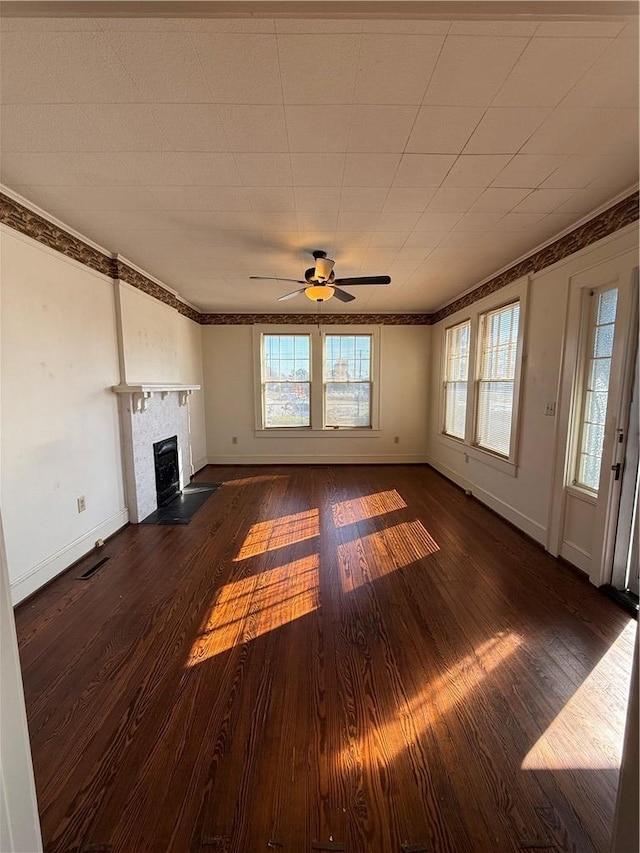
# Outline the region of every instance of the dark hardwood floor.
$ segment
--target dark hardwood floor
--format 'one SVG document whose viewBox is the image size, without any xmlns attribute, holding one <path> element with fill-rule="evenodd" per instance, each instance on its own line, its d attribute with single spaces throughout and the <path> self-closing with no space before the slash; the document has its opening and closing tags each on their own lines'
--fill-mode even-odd
<svg viewBox="0 0 640 853">
<path fill-rule="evenodd" d="M 352 853 L 562 851 L 608 853 L 636 622 L 594 588 L 426 466 L 208 467 L 195 479 L 224 483 L 187 526 L 131 526 L 17 610 L 17 623 L 42 827 L 47 851 L 134 853 L 251 853 L 269 849 L 286 853 L 336 849 Z M 76 577 L 105 554 L 111 557 L 89 581 Z"/>
</svg>

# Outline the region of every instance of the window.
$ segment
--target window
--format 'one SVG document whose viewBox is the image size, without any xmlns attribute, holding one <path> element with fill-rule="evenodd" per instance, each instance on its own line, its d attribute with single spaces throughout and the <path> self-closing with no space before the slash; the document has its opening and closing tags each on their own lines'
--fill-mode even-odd
<svg viewBox="0 0 640 853">
<path fill-rule="evenodd" d="M 379 416 L 379 328 L 375 326 L 340 326 L 340 333 L 328 332 L 315 326 L 254 326 L 255 390 L 256 398 L 256 431 L 263 435 L 286 431 L 300 435 L 352 432 L 355 436 L 361 430 L 377 431 Z"/>
<path fill-rule="evenodd" d="M 262 338 L 262 401 L 263 423 L 265 428 L 282 427 L 310 427 L 310 336 L 293 334 L 265 334 Z"/>
<path fill-rule="evenodd" d="M 519 322 L 519 303 L 515 302 L 499 309 L 485 313 L 480 318 L 480 343 L 477 391 L 476 428 L 475 443 L 480 447 L 509 458 L 510 453 Z"/>
<path fill-rule="evenodd" d="M 439 440 L 456 452 L 465 454 L 466 462 L 471 458 L 510 476 L 517 476 L 517 433 L 521 372 L 524 356 L 524 337 L 529 281 L 525 275 L 501 290 L 499 294 L 489 295 L 465 308 L 451 318 L 451 325 L 437 331 L 441 336 L 441 394 L 439 414 L 440 431 Z"/>
<path fill-rule="evenodd" d="M 330 334 L 325 336 L 324 369 L 324 424 L 328 427 L 371 427 L 371 418 L 372 385 L 371 378 L 371 335 L 336 335 Z"/>
<path fill-rule="evenodd" d="M 618 293 L 617 288 L 609 289 L 590 293 L 591 300 L 587 337 L 586 355 L 583 385 L 580 404 L 580 421 L 574 484 L 597 494 L 599 484 L 608 397 Z"/>
<path fill-rule="evenodd" d="M 444 396 L 444 433 L 455 438 L 464 439 L 467 407 L 467 394 L 469 359 L 470 322 L 467 321 L 446 330 L 445 343 Z"/>
</svg>

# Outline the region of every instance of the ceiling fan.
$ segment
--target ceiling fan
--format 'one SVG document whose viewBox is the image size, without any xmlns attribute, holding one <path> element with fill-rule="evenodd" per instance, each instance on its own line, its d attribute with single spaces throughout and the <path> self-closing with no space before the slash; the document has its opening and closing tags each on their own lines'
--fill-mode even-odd
<svg viewBox="0 0 640 853">
<path fill-rule="evenodd" d="M 322 303 L 334 296 L 343 303 L 353 301 L 356 297 L 342 289 L 341 284 L 351 287 L 365 285 L 385 285 L 390 284 L 391 280 L 389 276 L 373 276 L 342 278 L 336 278 L 333 269 L 335 261 L 327 258 L 325 251 L 317 250 L 312 253 L 315 260 L 315 266 L 305 270 L 304 280 L 299 280 L 259 276 L 250 276 L 251 279 L 292 281 L 306 286 L 279 297 L 277 301 L 285 301 L 303 293 L 312 301 Z"/>
</svg>

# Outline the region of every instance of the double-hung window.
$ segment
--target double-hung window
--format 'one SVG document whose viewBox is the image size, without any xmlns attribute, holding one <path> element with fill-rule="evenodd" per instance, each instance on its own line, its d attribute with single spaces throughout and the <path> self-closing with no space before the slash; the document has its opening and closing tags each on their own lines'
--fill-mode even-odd
<svg viewBox="0 0 640 853">
<path fill-rule="evenodd" d="M 309 327 L 280 327 L 255 327 L 256 377 L 256 429 L 263 434 L 283 429 L 305 431 L 317 434 L 323 431 L 358 430 L 377 430 L 379 399 L 379 330 L 373 326 L 348 328 L 341 332 L 309 331 Z"/>
<path fill-rule="evenodd" d="M 446 330 L 445 349 L 444 394 L 444 434 L 464 440 L 467 406 L 467 396 L 469 361 L 470 322 L 466 321 Z"/>
<path fill-rule="evenodd" d="M 527 300 L 528 280 L 524 278 L 505 289 L 502 304 L 488 297 L 466 309 L 464 318 L 443 331 L 442 388 L 440 423 L 441 438 L 445 443 L 455 438 L 457 448 L 466 454 L 513 475 L 516 470 L 516 431 L 523 344 L 523 318 Z"/>
<path fill-rule="evenodd" d="M 477 387 L 475 444 L 480 447 L 506 457 L 510 455 L 519 321 L 519 303 L 516 302 L 480 316 L 480 330 L 479 365 Z"/>
</svg>

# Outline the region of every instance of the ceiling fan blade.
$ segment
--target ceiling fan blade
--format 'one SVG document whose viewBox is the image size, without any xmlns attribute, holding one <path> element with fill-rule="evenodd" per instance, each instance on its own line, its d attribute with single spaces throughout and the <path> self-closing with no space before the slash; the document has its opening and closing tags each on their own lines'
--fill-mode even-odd
<svg viewBox="0 0 640 853">
<path fill-rule="evenodd" d="M 273 277 L 255 276 L 249 276 L 250 279 L 266 280 L 279 281 L 287 281 L 302 284 L 306 284 L 306 282 L 302 280 L 298 280 L 286 278 Z"/>
<path fill-rule="evenodd" d="M 285 301 L 305 292 L 303 291 L 307 288 L 302 288 L 279 297 L 277 301 Z"/>
<path fill-rule="evenodd" d="M 348 302 L 353 301 L 356 297 L 339 288 L 334 285 L 332 285 L 334 292 L 335 297 L 339 300 L 344 303 Z"/>
<path fill-rule="evenodd" d="M 391 278 L 388 276 L 367 276 L 365 277 L 341 278 L 336 280 L 331 284 L 338 285 L 354 286 L 363 285 L 386 285 L 391 283 Z"/>
</svg>

